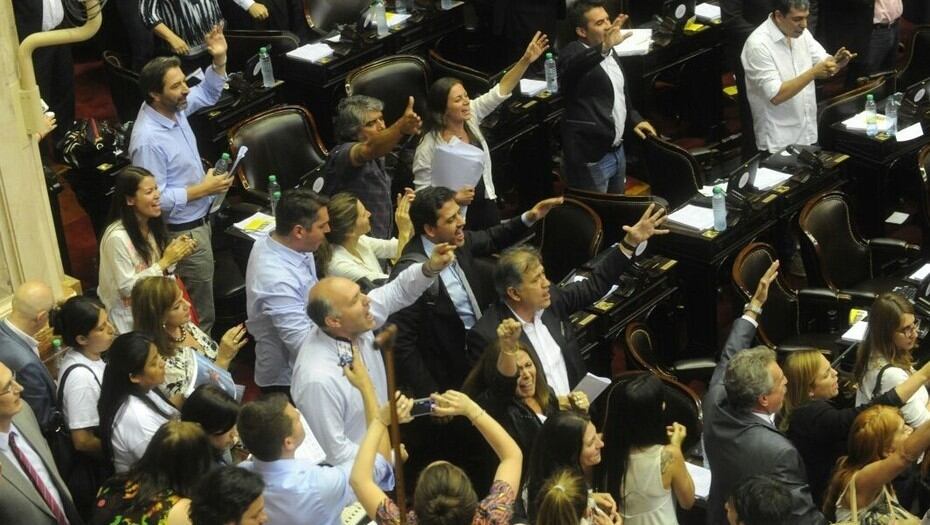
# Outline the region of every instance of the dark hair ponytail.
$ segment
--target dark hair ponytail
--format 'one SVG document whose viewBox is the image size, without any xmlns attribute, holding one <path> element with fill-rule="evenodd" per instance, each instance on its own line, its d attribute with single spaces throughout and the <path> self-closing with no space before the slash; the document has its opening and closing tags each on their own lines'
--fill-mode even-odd
<svg viewBox="0 0 930 525">
<path fill-rule="evenodd" d="M 62 305 L 51 310 L 49 314 L 49 322 L 55 333 L 61 337 L 64 344 L 79 350 L 80 344 L 76 341 L 77 336 L 87 336 L 98 324 L 100 311 L 104 308 L 98 300 L 84 296 L 76 296 L 70 298 Z"/>
</svg>

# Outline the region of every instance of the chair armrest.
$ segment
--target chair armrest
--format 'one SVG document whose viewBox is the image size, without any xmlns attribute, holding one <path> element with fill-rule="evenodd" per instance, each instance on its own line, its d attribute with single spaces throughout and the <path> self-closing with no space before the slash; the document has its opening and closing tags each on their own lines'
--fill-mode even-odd
<svg viewBox="0 0 930 525">
<path fill-rule="evenodd" d="M 887 254 L 891 257 L 917 257 L 920 253 L 920 248 L 916 245 L 910 244 L 903 240 L 888 238 L 874 238 L 866 241 L 868 246 L 871 251 L 880 251 Z"/>
<path fill-rule="evenodd" d="M 836 302 L 840 299 L 839 294 L 828 288 L 806 288 L 798 290 L 798 297 L 799 301 L 807 302 L 808 301 L 814 301 L 823 303 L 832 302 Z"/>
<path fill-rule="evenodd" d="M 674 362 L 671 367 L 673 372 L 691 371 L 712 370 L 716 367 L 716 361 L 708 357 L 703 358 L 695 358 L 679 360 Z"/>
<path fill-rule="evenodd" d="M 806 288 L 797 291 L 798 305 L 798 328 L 801 333 L 810 332 L 823 332 L 828 331 L 836 325 L 839 313 L 842 308 L 839 294 L 827 288 Z"/>
</svg>

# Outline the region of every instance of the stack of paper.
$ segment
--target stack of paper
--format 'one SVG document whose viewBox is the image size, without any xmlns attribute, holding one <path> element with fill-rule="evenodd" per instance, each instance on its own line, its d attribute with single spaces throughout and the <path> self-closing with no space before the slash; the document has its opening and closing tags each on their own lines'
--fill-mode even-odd
<svg viewBox="0 0 930 525">
<path fill-rule="evenodd" d="M 327 43 L 317 42 L 304 45 L 287 53 L 287 57 L 310 62 L 316 62 L 333 55 L 333 50 Z"/>
<path fill-rule="evenodd" d="M 256 240 L 270 233 L 275 227 L 275 218 L 261 212 L 257 212 L 251 216 L 234 224 L 236 228 Z"/>
<path fill-rule="evenodd" d="M 547 88 L 547 84 L 545 81 L 529 79 L 520 79 L 520 90 L 523 95 L 531 98 Z"/>
<path fill-rule="evenodd" d="M 865 131 L 867 128 L 865 110 L 852 117 L 842 122 L 848 128 L 846 129 Z M 890 123 L 883 114 L 877 114 L 877 128 L 879 132 L 883 132 L 887 130 Z"/>
<path fill-rule="evenodd" d="M 614 51 L 621 57 L 630 56 L 638 56 L 648 54 L 652 41 L 652 29 L 633 29 L 628 31 L 633 33 L 621 43 L 614 47 Z M 628 32 L 626 29 L 624 33 Z"/>
<path fill-rule="evenodd" d="M 699 22 L 715 22 L 721 20 L 721 10 L 720 6 L 707 3 L 702 3 L 695 6 L 695 16 Z"/>
<path fill-rule="evenodd" d="M 790 179 L 792 175 L 790 174 L 781 172 L 764 167 L 758 167 L 753 185 L 753 186 L 760 190 L 766 190 L 775 186 L 777 186 Z"/>
<path fill-rule="evenodd" d="M 598 376 L 588 372 L 573 389 L 573 391 L 580 391 L 585 393 L 588 398 L 589 403 L 593 403 L 596 398 L 610 385 L 611 381 L 606 378 Z"/>
<path fill-rule="evenodd" d="M 694 484 L 696 499 L 705 500 L 708 498 L 711 484 L 712 475 L 710 470 L 701 466 L 689 462 L 685 462 L 686 468 L 691 476 Z"/>
<path fill-rule="evenodd" d="M 896 140 L 899 142 L 903 142 L 915 139 L 923 136 L 923 131 L 921 123 L 918 122 L 908 127 L 898 131 L 896 134 Z"/>
<path fill-rule="evenodd" d="M 712 228 L 714 224 L 713 210 L 710 208 L 706 208 L 688 204 L 668 215 L 668 220 L 676 224 L 701 231 Z"/>
<path fill-rule="evenodd" d="M 441 186 L 457 190 L 467 185 L 475 187 L 483 174 L 484 164 L 484 153 L 482 149 L 455 139 L 451 143 L 438 146 L 434 155 L 431 167 L 432 185 Z"/>
<path fill-rule="evenodd" d="M 862 320 L 858 321 L 850 327 L 847 331 L 842 334 L 841 339 L 846 342 L 855 343 L 863 341 L 869 324 L 866 318 Z"/>
<path fill-rule="evenodd" d="M 916 282 L 920 282 L 921 281 L 930 274 L 930 263 L 928 263 L 923 265 L 917 270 L 908 276 L 908 280 Z"/>
</svg>

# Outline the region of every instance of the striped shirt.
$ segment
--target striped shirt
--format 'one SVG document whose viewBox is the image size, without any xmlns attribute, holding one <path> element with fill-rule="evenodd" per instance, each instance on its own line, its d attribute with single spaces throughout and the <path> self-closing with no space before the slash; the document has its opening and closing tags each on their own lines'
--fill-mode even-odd
<svg viewBox="0 0 930 525">
<path fill-rule="evenodd" d="M 222 14 L 217 0 L 140 0 L 141 13 L 144 24 L 149 28 L 153 28 L 162 22 L 188 45 L 190 55 L 195 55 L 203 52 L 206 48 L 204 37 L 217 24 L 222 20 Z"/>
</svg>

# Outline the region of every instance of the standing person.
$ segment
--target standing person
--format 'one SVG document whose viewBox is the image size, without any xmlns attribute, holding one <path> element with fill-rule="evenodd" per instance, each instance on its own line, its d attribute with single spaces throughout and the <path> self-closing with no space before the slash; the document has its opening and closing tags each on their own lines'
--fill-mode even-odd
<svg viewBox="0 0 930 525">
<path fill-rule="evenodd" d="M 195 2 L 188 2 L 180 0 L 140 0 L 140 12 L 144 25 L 162 41 L 162 46 L 182 59 L 185 71 L 190 72 L 201 66 L 207 66 L 205 59 L 209 58 L 208 49 L 208 35 L 218 27 L 222 28 L 224 23 L 218 0 L 202 0 Z"/>
<path fill-rule="evenodd" d="M 384 126 L 383 104 L 380 100 L 362 95 L 353 95 L 339 101 L 334 126 L 336 135 L 340 143 L 330 151 L 323 172 L 333 179 L 327 181 L 327 194 L 346 192 L 354 195 L 372 215 L 371 236 L 378 239 L 389 239 L 393 236 L 392 211 L 392 177 L 386 169 L 384 160 L 403 139 L 420 133 L 421 119 L 413 110 L 414 98 L 409 97 L 407 106 L 403 115 L 389 127 Z"/>
<path fill-rule="evenodd" d="M 482 151 L 482 176 L 474 188 L 468 185 L 456 189 L 456 202 L 461 206 L 467 206 L 468 222 L 470 229 L 479 230 L 487 229 L 500 223 L 500 215 L 497 206 L 497 194 L 494 186 L 490 150 L 480 128 L 481 122 L 509 97 L 520 81 L 530 64 L 537 60 L 549 46 L 547 36 L 537 31 L 529 43 L 523 55 L 490 91 L 471 101 L 461 81 L 451 77 L 440 78 L 431 85 L 427 97 L 428 112 L 424 134 L 416 150 L 413 163 L 414 184 L 417 191 L 433 185 L 433 166 L 436 149 L 443 145 L 467 144 Z"/>
<path fill-rule="evenodd" d="M 199 424 L 206 434 L 210 447 L 214 466 L 234 465 L 234 459 L 230 451 L 239 441 L 236 424 L 240 408 L 239 403 L 223 389 L 213 384 L 204 384 L 197 387 L 185 401 L 181 408 L 180 416 L 182 421 L 189 421 Z"/>
<path fill-rule="evenodd" d="M 158 57 L 147 63 L 140 74 L 139 85 L 145 100 L 140 109 L 130 139 L 129 152 L 133 165 L 145 168 L 155 176 L 170 238 L 187 236 L 196 241 L 195 250 L 178 265 L 178 275 L 183 279 L 197 310 L 201 327 L 207 334 L 211 333 L 215 317 L 213 294 L 214 262 L 208 213 L 214 196 L 228 190 L 233 180 L 232 174 L 215 175 L 212 168 L 204 172 L 195 136 L 188 121 L 188 116 L 203 107 L 215 104 L 221 95 L 226 76 L 227 44 L 221 27 L 216 26 L 203 38 L 207 51 L 212 56 L 212 66 L 207 68 L 202 82 L 190 90 L 179 60 L 175 57 Z"/>
<path fill-rule="evenodd" d="M 858 17 L 861 21 L 855 28 L 860 29 L 866 29 L 868 36 L 862 40 L 866 47 L 859 48 L 860 59 L 851 65 L 847 79 L 847 86 L 852 87 L 857 78 L 881 72 L 890 72 L 895 71 L 898 46 L 900 35 L 900 20 L 904 11 L 903 0 L 872 0 L 854 11 L 862 14 Z M 860 5 L 865 2 L 846 2 Z M 900 86 L 904 88 L 909 86 Z"/>
<path fill-rule="evenodd" d="M 130 166 L 120 171 L 116 177 L 110 212 L 110 224 L 105 230 L 100 243 L 100 259 L 98 295 L 106 307 L 117 333 L 124 333 L 132 330 L 131 291 L 137 280 L 143 277 L 171 274 L 180 260 L 193 253 L 197 243 L 192 237 L 182 236 L 169 241 L 169 234 L 162 217 L 163 210 L 160 205 L 160 193 L 154 175 L 144 168 Z"/>
<path fill-rule="evenodd" d="M 623 144 L 624 134 L 629 124 L 638 137 L 645 138 L 646 134 L 655 135 L 656 129 L 633 108 L 620 62 L 613 48 L 632 33 L 620 31 L 628 16 L 621 14 L 611 22 L 604 4 L 601 0 L 577 0 L 568 10 L 568 21 L 579 38 L 562 48 L 559 60 L 559 77 L 566 107 L 562 126 L 563 162 L 563 174 L 569 186 L 584 190 L 623 194 L 625 187 L 626 159 Z"/>
<path fill-rule="evenodd" d="M 745 72 L 745 88 L 751 109 L 757 149 L 771 153 L 793 144 L 813 144 L 817 142 L 817 108 L 815 80 L 830 78 L 847 65 L 856 55 L 841 47 L 834 56 L 829 55 L 808 30 L 810 4 L 808 0 L 774 0 L 774 9 L 766 20 L 750 34 L 739 57 Z"/>
<path fill-rule="evenodd" d="M 604 523 L 603 515 L 599 513 L 592 513 L 588 506 L 588 490 L 584 478 L 570 470 L 566 469 L 550 476 L 542 487 L 537 497 L 538 518 L 535 525 L 580 525 L 584 523 L 593 523 L 597 525 Z"/>
</svg>

